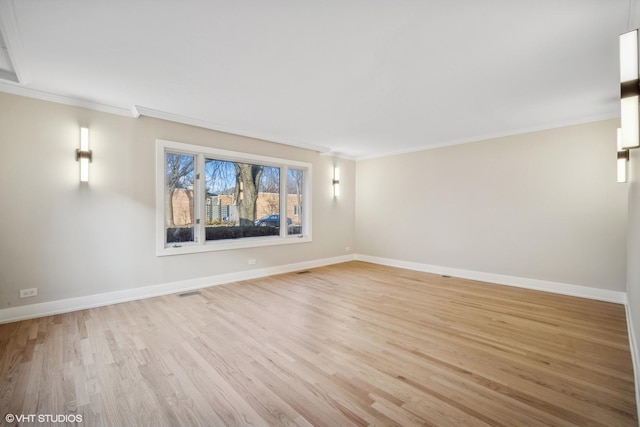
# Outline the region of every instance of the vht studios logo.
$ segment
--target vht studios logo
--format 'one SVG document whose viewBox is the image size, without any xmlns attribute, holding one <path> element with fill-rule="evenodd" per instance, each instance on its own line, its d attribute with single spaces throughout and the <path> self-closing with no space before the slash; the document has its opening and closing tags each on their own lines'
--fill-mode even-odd
<svg viewBox="0 0 640 427">
<path fill-rule="evenodd" d="M 7 414 L 5 417 L 5 422 L 10 423 L 16 422 L 23 423 L 81 423 L 83 420 L 81 414 L 32 414 Z"/>
</svg>

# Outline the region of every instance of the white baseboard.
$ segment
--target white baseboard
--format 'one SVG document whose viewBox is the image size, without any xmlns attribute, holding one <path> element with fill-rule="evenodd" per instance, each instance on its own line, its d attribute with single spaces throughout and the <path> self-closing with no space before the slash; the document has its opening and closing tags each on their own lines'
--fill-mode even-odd
<svg viewBox="0 0 640 427">
<path fill-rule="evenodd" d="M 532 279 L 417 263 L 358 254 L 348 255 L 238 272 L 130 289 L 81 297 L 9 308 L 0 310 L 0 324 L 75 311 L 164 295 L 280 274 L 356 260 L 406 269 L 451 276 L 492 283 L 548 292 L 592 299 L 621 304 L 625 305 L 629 341 L 636 384 L 636 397 L 637 407 L 640 408 L 640 397 L 639 386 L 640 364 L 638 348 L 633 328 L 632 316 L 628 306 L 626 293 L 569 284 Z"/>
<path fill-rule="evenodd" d="M 357 254 L 356 260 L 400 268 L 437 274 L 446 275 L 467 279 L 535 290 L 585 298 L 621 304 L 625 304 L 626 300 L 626 292 L 614 291 L 563 283 L 546 281 L 513 276 L 489 273 L 425 264 Z"/>
<path fill-rule="evenodd" d="M 640 355 L 638 352 L 637 342 L 635 338 L 636 337 L 633 324 L 631 311 L 627 300 L 625 306 L 626 317 L 629 340 L 630 351 L 631 353 L 633 370 L 635 386 L 636 406 L 640 411 L 640 379 L 638 376 L 640 373 L 639 359 Z"/>
<path fill-rule="evenodd" d="M 0 324 L 119 303 L 187 291 L 196 289 L 263 277 L 311 268 L 357 260 L 406 269 L 453 276 L 467 279 L 587 298 L 622 304 L 626 302 L 626 293 L 561 283 L 459 269 L 357 254 L 341 256 L 271 267 L 224 274 L 187 280 L 80 297 L 21 306 L 2 309 L 0 311 Z"/>
<path fill-rule="evenodd" d="M 69 312 L 119 303 L 164 295 L 183 292 L 196 289 L 258 278 L 351 261 L 355 259 L 355 254 L 302 262 L 291 264 L 244 271 L 156 285 L 73 298 L 8 308 L 0 309 L 0 324 Z"/>
</svg>

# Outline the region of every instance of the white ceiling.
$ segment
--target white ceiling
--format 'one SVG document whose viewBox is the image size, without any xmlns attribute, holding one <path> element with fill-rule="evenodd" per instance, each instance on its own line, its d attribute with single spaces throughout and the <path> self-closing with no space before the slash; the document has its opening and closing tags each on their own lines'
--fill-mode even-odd
<svg viewBox="0 0 640 427">
<path fill-rule="evenodd" d="M 0 0 L 0 28 L 20 84 L 3 79 L 0 90 L 56 99 L 153 115 L 293 145 L 308 146 L 350 157 L 361 158 L 433 147 L 611 117 L 619 116 L 618 34 L 627 31 L 637 8 L 626 0 L 452 0 L 175 0 Z"/>
</svg>

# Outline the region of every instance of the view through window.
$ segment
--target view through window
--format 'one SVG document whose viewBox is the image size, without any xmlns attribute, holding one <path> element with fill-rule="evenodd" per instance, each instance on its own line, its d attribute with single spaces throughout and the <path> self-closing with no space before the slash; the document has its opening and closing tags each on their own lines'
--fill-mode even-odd
<svg viewBox="0 0 640 427">
<path fill-rule="evenodd" d="M 241 243 L 241 247 L 257 245 L 256 240 L 271 236 L 271 238 L 303 237 L 308 236 L 308 219 L 304 206 L 308 198 L 307 180 L 310 175 L 310 164 L 263 157 L 163 141 L 158 141 L 158 150 L 163 152 L 162 167 L 164 174 L 162 181 L 163 216 L 162 248 L 178 249 L 188 245 L 192 246 L 218 242 L 234 242 L 251 237 L 252 243 Z M 209 245 L 201 250 L 212 250 L 229 247 Z"/>
</svg>

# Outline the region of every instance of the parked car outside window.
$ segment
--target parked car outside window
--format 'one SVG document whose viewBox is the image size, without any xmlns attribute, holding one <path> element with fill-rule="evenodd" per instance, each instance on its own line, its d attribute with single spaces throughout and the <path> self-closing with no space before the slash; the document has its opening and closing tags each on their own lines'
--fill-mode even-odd
<svg viewBox="0 0 640 427">
<path fill-rule="evenodd" d="M 271 214 L 273 215 L 268 215 L 254 221 L 254 226 L 269 226 L 279 228 L 280 224 L 280 214 Z M 288 229 L 292 227 L 292 218 L 287 218 Z"/>
</svg>

